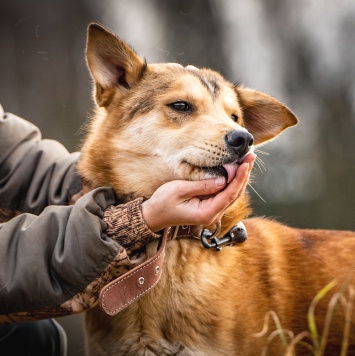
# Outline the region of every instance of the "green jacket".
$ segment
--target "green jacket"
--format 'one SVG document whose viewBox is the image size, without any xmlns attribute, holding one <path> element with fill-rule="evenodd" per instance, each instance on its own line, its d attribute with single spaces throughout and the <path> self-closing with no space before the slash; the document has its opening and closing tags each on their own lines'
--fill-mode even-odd
<svg viewBox="0 0 355 356">
<path fill-rule="evenodd" d="M 0 314 L 6 314 L 40 309 L 46 307 L 60 305 L 84 290 L 91 283 L 96 280 L 122 250 L 121 244 L 106 235 L 107 225 L 102 219 L 105 210 L 110 205 L 119 204 L 112 188 L 99 188 L 83 196 L 73 205 L 68 205 L 70 198 L 81 189 L 81 182 L 75 168 L 80 153 L 69 154 L 63 146 L 55 141 L 41 139 L 40 131 L 32 124 L 12 114 L 5 113 L 0 105 L 0 208 L 22 213 L 8 222 L 0 224 Z M 139 217 L 146 235 L 150 235 L 149 239 L 156 237 L 145 225 L 144 221 Z"/>
</svg>

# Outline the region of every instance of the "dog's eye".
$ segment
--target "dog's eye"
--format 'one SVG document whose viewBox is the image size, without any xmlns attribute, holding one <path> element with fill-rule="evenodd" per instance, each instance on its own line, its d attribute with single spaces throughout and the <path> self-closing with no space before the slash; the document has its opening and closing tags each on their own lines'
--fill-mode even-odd
<svg viewBox="0 0 355 356">
<path fill-rule="evenodd" d="M 182 101 L 176 101 L 178 102 L 174 102 L 168 105 L 171 108 L 176 111 L 183 112 L 189 111 L 191 110 L 191 106 L 186 102 Z"/>
<path fill-rule="evenodd" d="M 232 114 L 231 117 L 233 120 L 233 121 L 237 122 L 238 120 L 238 116 L 236 114 Z"/>
</svg>

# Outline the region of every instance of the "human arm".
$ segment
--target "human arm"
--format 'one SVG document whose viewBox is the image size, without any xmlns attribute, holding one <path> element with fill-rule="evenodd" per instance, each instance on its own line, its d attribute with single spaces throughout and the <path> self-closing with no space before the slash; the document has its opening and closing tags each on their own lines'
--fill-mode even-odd
<svg viewBox="0 0 355 356">
<path fill-rule="evenodd" d="M 78 200 L 76 206 L 69 206 L 70 197 L 81 189 L 81 182 L 75 168 L 79 153 L 71 154 L 58 142 L 50 140 L 42 140 L 39 130 L 32 124 L 12 114 L 5 114 L 0 105 L 0 207 L 26 213 L 0 225 L 0 314 L 28 310 L 61 304 L 83 291 L 107 269 L 111 271 L 105 278 L 115 278 L 120 264 L 127 265 L 131 263 L 128 257 L 132 250 L 125 242 L 135 241 L 133 248 L 139 248 L 158 235 L 150 231 L 146 226 L 140 214 L 140 203 L 134 202 L 120 206 L 116 196 L 111 188 L 102 188 Z M 110 239 L 105 232 L 107 225 L 103 220 L 103 214 L 109 205 L 117 206 L 116 212 L 122 211 L 121 217 L 128 212 L 134 217 L 136 235 L 132 236 L 125 225 L 121 230 L 126 240 Z M 116 271 L 107 267 L 114 262 Z M 97 280 L 97 286 L 103 281 Z"/>
<path fill-rule="evenodd" d="M 30 214 L 23 214 L 4 224 L 0 224 L 0 259 L 1 263 L 0 278 L 0 314 L 33 309 L 49 305 L 56 305 L 62 303 L 84 289 L 111 261 L 118 253 L 120 246 L 114 241 L 105 235 L 106 224 L 101 219 L 105 208 L 110 204 L 115 203 L 115 196 L 113 191 L 103 189 L 91 193 L 79 200 L 75 206 L 52 206 L 47 208 L 38 216 Z"/>
<path fill-rule="evenodd" d="M 214 180 L 201 182 L 170 182 L 160 189 L 146 203 L 139 200 L 123 205 L 117 201 L 112 190 L 108 188 L 101 188 L 78 200 L 75 206 L 49 207 L 38 216 L 25 214 L 1 226 L 0 239 L 2 255 L 1 264 L 7 266 L 0 274 L 0 292 L 1 298 L 0 313 L 16 313 L 18 320 L 14 316 L 8 320 L 17 321 L 66 314 L 84 310 L 96 304 L 100 288 L 121 273 L 131 268 L 134 263 L 139 263 L 139 259 L 134 261 L 129 258 L 131 252 L 138 249 L 158 236 L 151 232 L 170 225 L 179 225 L 187 221 L 192 224 L 198 224 L 217 219 L 245 185 L 246 175 L 242 168 L 235 181 L 215 197 L 207 201 L 194 197 L 198 195 L 216 194 L 224 188 L 224 184 L 216 185 Z M 47 141 L 44 148 L 38 129 L 19 118 L 9 116 L 1 122 L 2 126 L 0 131 L 5 141 L 0 142 L 0 188 L 0 204 L 6 207 L 38 213 L 48 204 L 64 204 L 68 203 L 73 180 L 75 183 L 75 159 L 62 147 L 53 150 L 47 147 L 54 141 Z M 106 226 L 105 219 L 113 210 L 109 206 L 114 206 L 116 230 Z M 147 203 L 151 212 L 142 219 Z M 170 214 L 160 214 L 163 208 Z M 17 143 L 10 139 L 11 135 L 17 139 Z M 30 196 L 28 204 L 26 193 Z"/>
</svg>

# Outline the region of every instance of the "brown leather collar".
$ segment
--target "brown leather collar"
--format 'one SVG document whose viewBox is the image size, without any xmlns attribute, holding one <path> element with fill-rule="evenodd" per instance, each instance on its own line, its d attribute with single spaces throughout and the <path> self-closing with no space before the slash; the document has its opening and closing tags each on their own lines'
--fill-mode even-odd
<svg viewBox="0 0 355 356">
<path fill-rule="evenodd" d="M 154 287 L 160 279 L 163 267 L 165 252 L 166 241 L 169 239 L 192 238 L 199 239 L 202 232 L 202 226 L 178 226 L 165 229 L 161 242 L 156 253 L 146 261 L 140 265 L 134 268 L 125 274 L 112 281 L 101 290 L 99 298 L 100 307 L 108 314 L 113 316 L 128 306 L 133 302 L 138 299 Z"/>
<path fill-rule="evenodd" d="M 170 240 L 187 238 L 191 238 L 200 239 L 201 234 L 203 229 L 202 225 L 183 225 L 181 226 L 176 226 L 167 228 L 168 232 L 168 234 L 167 239 Z"/>
</svg>

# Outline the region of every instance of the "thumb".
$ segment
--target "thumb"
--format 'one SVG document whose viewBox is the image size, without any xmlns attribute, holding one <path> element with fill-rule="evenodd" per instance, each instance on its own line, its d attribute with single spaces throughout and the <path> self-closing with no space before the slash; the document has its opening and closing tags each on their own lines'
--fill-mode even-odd
<svg viewBox="0 0 355 356">
<path fill-rule="evenodd" d="M 218 177 L 218 178 L 206 180 L 196 181 L 183 181 L 180 187 L 180 194 L 182 198 L 188 199 L 197 196 L 201 196 L 208 195 L 216 193 L 220 191 L 225 187 L 226 181 L 224 177 Z"/>
</svg>

